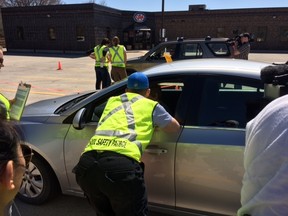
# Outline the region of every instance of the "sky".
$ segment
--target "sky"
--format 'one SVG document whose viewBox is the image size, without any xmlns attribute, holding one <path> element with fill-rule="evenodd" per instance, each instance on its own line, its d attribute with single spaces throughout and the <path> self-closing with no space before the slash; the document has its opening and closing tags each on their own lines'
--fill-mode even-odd
<svg viewBox="0 0 288 216">
<path fill-rule="evenodd" d="M 288 7 L 288 1 L 286 0 L 235 0 L 208 0 L 204 1 L 198 0 L 164 0 L 164 11 L 188 11 L 189 5 L 206 4 L 206 9 L 210 10 L 219 9 L 230 9 L 251 8 L 258 8 L 281 7 Z M 121 10 L 154 12 L 162 10 L 162 0 L 104 0 L 106 2 L 106 6 L 117 9 Z M 73 4 L 88 3 L 92 0 L 61 0 L 66 4 Z M 95 3 L 99 3 L 103 0 L 94 0 Z"/>
</svg>

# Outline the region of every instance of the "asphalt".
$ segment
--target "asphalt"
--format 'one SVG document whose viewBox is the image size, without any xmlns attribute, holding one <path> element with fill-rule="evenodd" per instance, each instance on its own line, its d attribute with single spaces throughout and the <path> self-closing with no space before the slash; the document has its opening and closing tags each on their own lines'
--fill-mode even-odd
<svg viewBox="0 0 288 216">
<path fill-rule="evenodd" d="M 19 82 L 24 82 L 32 85 L 32 87 L 27 102 L 29 104 L 37 101 L 84 91 L 95 89 L 95 83 L 94 60 L 86 56 L 82 56 L 74 54 L 58 55 L 60 54 L 54 55 L 50 53 L 6 53 L 4 56 L 4 67 L 0 69 L 0 92 L 9 98 L 14 98 Z M 274 62 L 286 62 L 288 59 L 288 53 L 250 53 L 249 60 L 271 63 Z M 128 51 L 128 59 L 142 55 L 148 51 L 146 50 L 138 50 L 134 51 Z"/>
</svg>

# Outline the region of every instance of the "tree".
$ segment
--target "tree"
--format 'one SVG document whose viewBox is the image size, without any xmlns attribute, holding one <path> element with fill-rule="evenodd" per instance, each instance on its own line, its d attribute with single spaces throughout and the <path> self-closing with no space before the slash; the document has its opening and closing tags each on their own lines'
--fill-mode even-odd
<svg viewBox="0 0 288 216">
<path fill-rule="evenodd" d="M 2 7 L 21 7 L 32 6 L 49 5 L 55 5 L 62 4 L 62 0 L 1 0 L 0 3 Z"/>
<path fill-rule="evenodd" d="M 100 0 L 98 4 L 96 0 L 88 0 L 88 3 L 95 3 L 100 5 L 107 6 L 107 4 L 106 0 Z"/>
</svg>

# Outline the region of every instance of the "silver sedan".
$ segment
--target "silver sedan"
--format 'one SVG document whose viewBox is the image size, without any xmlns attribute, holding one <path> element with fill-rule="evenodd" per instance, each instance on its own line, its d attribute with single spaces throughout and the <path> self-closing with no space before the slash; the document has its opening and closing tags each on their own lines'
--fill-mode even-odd
<svg viewBox="0 0 288 216">
<path fill-rule="evenodd" d="M 177 134 L 168 134 L 156 128 L 152 141 L 144 153 L 143 160 L 146 164 L 145 173 L 145 179 L 148 191 L 148 198 L 151 209 L 176 214 L 205 215 L 210 214 L 235 215 L 237 210 L 240 206 L 240 193 L 243 170 L 243 154 L 246 123 L 256 115 L 262 108 L 264 92 L 262 83 L 260 79 L 260 69 L 268 65 L 263 63 L 242 60 L 226 59 L 202 59 L 198 60 L 185 60 L 153 67 L 145 71 L 149 79 L 152 92 L 158 91 L 157 100 L 182 124 L 182 131 Z M 23 201 L 34 204 L 40 204 L 51 199 L 60 193 L 83 196 L 82 192 L 76 183 L 72 169 L 78 161 L 79 157 L 85 146 L 93 135 L 99 119 L 109 97 L 123 93 L 126 87 L 127 79 L 97 92 L 87 92 L 75 95 L 37 102 L 26 107 L 19 126 L 26 143 L 33 148 L 34 156 L 25 176 L 18 197 Z"/>
</svg>

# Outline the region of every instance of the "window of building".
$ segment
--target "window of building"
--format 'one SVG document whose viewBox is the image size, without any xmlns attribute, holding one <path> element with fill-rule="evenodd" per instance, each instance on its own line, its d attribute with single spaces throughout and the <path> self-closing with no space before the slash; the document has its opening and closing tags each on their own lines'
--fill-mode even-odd
<svg viewBox="0 0 288 216">
<path fill-rule="evenodd" d="M 225 35 L 225 29 L 223 28 L 217 28 L 217 37 L 224 37 Z"/>
<path fill-rule="evenodd" d="M 262 42 L 266 41 L 267 29 L 267 27 L 265 26 L 260 26 L 259 28 L 258 26 L 257 35 L 256 41 L 258 42 Z"/>
<path fill-rule="evenodd" d="M 112 38 L 111 35 L 111 28 L 110 27 L 106 27 L 106 37 L 108 38 Z"/>
<path fill-rule="evenodd" d="M 17 39 L 20 40 L 24 40 L 24 30 L 22 26 L 17 26 Z"/>
<path fill-rule="evenodd" d="M 282 26 L 284 27 L 280 27 L 280 41 L 283 42 L 287 42 L 288 40 L 288 26 Z"/>
<path fill-rule="evenodd" d="M 85 41 L 85 27 L 83 26 L 76 26 L 76 40 L 79 41 Z"/>
<path fill-rule="evenodd" d="M 124 32 L 123 37 L 123 42 L 128 42 L 128 32 Z"/>
<path fill-rule="evenodd" d="M 55 28 L 51 27 L 49 28 L 48 29 L 48 34 L 49 40 L 56 40 L 56 33 Z"/>
</svg>

